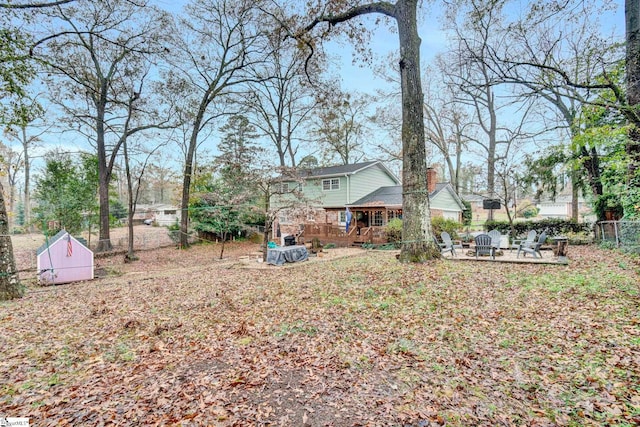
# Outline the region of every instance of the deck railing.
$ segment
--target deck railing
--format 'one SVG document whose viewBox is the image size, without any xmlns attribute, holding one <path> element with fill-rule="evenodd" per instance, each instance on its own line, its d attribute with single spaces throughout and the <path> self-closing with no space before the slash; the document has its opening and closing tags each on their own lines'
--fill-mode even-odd
<svg viewBox="0 0 640 427">
<path fill-rule="evenodd" d="M 347 246 L 355 244 L 371 243 L 376 244 L 387 243 L 384 227 L 364 227 L 360 228 L 352 227 L 347 234 L 344 226 L 340 226 L 331 224 L 312 224 L 305 224 L 303 233 L 301 235 L 305 242 L 310 242 L 313 238 L 317 238 L 324 244 L 329 243 L 333 243 L 339 246 Z"/>
</svg>

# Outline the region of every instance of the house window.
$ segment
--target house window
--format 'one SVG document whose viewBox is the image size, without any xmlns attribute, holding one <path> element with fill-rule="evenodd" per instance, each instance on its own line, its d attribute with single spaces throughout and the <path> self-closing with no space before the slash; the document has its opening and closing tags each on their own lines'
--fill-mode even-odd
<svg viewBox="0 0 640 427">
<path fill-rule="evenodd" d="M 275 193 L 279 193 L 281 194 L 288 193 L 289 191 L 289 183 L 284 182 L 280 182 L 275 184 L 275 188 L 274 189 Z"/>
<path fill-rule="evenodd" d="M 402 210 L 400 209 L 396 210 L 389 210 L 388 213 L 388 217 L 389 221 L 396 218 L 401 220 L 402 218 Z"/>
<path fill-rule="evenodd" d="M 346 211 L 340 211 L 338 217 L 339 215 L 339 224 L 344 225 L 346 224 Z"/>
<path fill-rule="evenodd" d="M 174 215 L 176 214 L 176 210 L 165 210 L 164 213 L 164 215 Z"/>
<path fill-rule="evenodd" d="M 284 211 L 279 213 L 278 218 L 280 224 L 290 224 L 293 222 L 291 217 L 288 212 L 284 212 Z"/>
<path fill-rule="evenodd" d="M 338 190 L 340 189 L 340 182 L 339 178 L 335 178 L 331 179 L 326 179 L 322 180 L 322 183 L 323 191 L 327 191 Z"/>
<path fill-rule="evenodd" d="M 373 214 L 372 226 L 382 226 L 384 222 L 383 212 L 381 211 L 375 211 Z"/>
</svg>

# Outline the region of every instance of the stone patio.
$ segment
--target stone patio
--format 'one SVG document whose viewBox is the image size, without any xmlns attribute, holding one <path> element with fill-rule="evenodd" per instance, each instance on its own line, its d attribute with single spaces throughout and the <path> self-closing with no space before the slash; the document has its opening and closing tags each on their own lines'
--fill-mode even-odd
<svg viewBox="0 0 640 427">
<path fill-rule="evenodd" d="M 542 253 L 542 258 L 535 258 L 532 256 L 521 253 L 519 259 L 517 256 L 518 251 L 515 249 L 512 250 L 504 249 L 497 252 L 495 259 L 492 259 L 488 256 L 479 256 L 477 261 L 473 249 L 465 248 L 461 250 L 456 248 L 456 257 L 454 257 L 449 253 L 443 255 L 444 258 L 453 260 L 454 261 L 472 261 L 512 263 L 529 264 L 549 264 L 568 265 L 568 258 L 555 256 L 552 250 L 543 248 Z"/>
</svg>

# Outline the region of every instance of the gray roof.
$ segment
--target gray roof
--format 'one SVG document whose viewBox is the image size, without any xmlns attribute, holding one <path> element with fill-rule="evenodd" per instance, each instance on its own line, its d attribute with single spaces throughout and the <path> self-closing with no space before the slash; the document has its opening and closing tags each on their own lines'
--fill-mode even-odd
<svg viewBox="0 0 640 427">
<path fill-rule="evenodd" d="M 399 181 L 395 175 L 387 169 L 382 162 L 378 160 L 345 165 L 341 165 L 301 170 L 299 173 L 302 178 L 311 178 L 351 175 L 377 164 L 378 164 L 398 182 Z"/>
<path fill-rule="evenodd" d="M 396 186 L 389 186 L 381 187 L 358 200 L 348 205 L 349 206 L 357 207 L 378 206 L 383 207 L 402 206 L 402 185 L 398 185 Z M 442 190 L 447 187 L 448 183 L 437 183 L 436 186 L 435 191 L 428 196 L 432 198 Z"/>
</svg>

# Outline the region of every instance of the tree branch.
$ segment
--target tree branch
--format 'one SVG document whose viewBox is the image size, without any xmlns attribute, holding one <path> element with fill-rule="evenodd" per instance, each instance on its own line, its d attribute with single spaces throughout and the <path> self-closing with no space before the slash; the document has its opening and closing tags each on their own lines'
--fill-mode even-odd
<svg viewBox="0 0 640 427">
<path fill-rule="evenodd" d="M 0 3 L 0 8 L 9 9 L 24 9 L 41 8 L 57 6 L 73 2 L 74 0 L 59 0 L 54 2 L 46 3 L 30 3 L 22 4 L 4 3 Z"/>
</svg>

